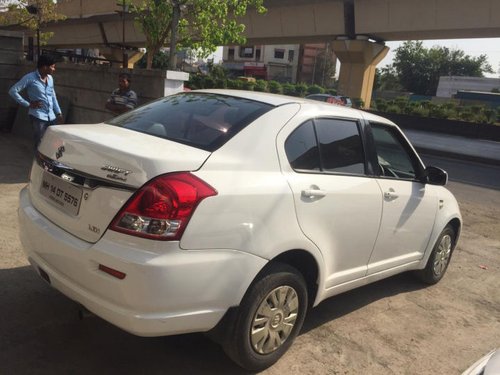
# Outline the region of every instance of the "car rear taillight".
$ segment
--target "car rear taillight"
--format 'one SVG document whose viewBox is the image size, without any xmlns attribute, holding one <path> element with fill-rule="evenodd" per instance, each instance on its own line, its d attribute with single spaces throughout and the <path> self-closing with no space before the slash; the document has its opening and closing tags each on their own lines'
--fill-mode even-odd
<svg viewBox="0 0 500 375">
<path fill-rule="evenodd" d="M 158 240 L 179 240 L 192 214 L 197 206 L 204 198 L 216 195 L 217 191 L 200 179 L 188 172 L 180 172 L 160 176 L 148 182 L 133 195 L 116 216 L 110 225 L 109 229 L 128 234 Z"/>
</svg>

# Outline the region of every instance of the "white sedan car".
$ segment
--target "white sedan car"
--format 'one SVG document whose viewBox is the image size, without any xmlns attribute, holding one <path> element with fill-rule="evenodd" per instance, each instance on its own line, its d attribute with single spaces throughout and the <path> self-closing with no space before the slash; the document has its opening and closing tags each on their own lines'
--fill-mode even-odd
<svg viewBox="0 0 500 375">
<path fill-rule="evenodd" d="M 434 284 L 443 277 L 458 239 L 462 223 L 459 208 L 453 195 L 444 187 L 448 175 L 438 168 L 425 166 L 399 128 L 386 119 L 365 112 L 303 99 L 255 92 L 220 90 L 202 90 L 165 97 L 101 124 L 49 126 L 34 160 L 29 185 L 20 192 L 20 236 L 28 259 L 39 274 L 55 288 L 109 322 L 139 336 L 156 336 L 205 331 L 223 346 L 228 355 L 243 368 L 256 371 L 272 365 L 286 352 L 301 329 L 307 310 L 330 296 L 412 269 L 424 282 Z"/>
</svg>

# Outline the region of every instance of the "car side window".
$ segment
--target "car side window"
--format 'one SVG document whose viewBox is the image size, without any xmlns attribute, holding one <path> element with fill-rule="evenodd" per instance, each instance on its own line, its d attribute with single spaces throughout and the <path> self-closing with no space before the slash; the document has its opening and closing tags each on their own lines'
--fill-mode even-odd
<svg viewBox="0 0 500 375">
<path fill-rule="evenodd" d="M 314 121 L 320 145 L 320 154 L 322 170 L 329 172 L 333 172 L 359 174 L 363 174 L 365 169 L 363 148 L 357 122 L 353 121 L 336 119 L 318 119 Z"/>
<path fill-rule="evenodd" d="M 313 121 L 308 121 L 294 130 L 285 143 L 285 150 L 289 161 L 293 169 L 299 171 L 316 171 L 341 173 L 362 174 L 365 172 L 364 155 L 362 143 L 357 122 L 353 121 L 336 119 L 316 119 Z"/>
<path fill-rule="evenodd" d="M 286 154 L 291 166 L 295 170 L 301 170 L 308 171 L 313 170 L 320 171 L 320 164 L 319 152 L 313 123 L 312 121 L 308 121 L 294 130 L 287 140 L 285 146 Z"/>
<path fill-rule="evenodd" d="M 380 172 L 382 176 L 405 179 L 416 179 L 417 173 L 416 163 L 406 149 L 403 142 L 400 138 L 401 137 L 397 132 L 397 130 L 390 127 L 377 124 L 371 124 L 371 127 L 376 150 Z"/>
</svg>

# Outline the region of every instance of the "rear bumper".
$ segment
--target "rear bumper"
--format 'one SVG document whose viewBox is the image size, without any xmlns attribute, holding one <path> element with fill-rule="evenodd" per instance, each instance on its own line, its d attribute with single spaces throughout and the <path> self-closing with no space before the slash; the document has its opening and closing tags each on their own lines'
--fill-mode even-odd
<svg viewBox="0 0 500 375">
<path fill-rule="evenodd" d="M 177 242 L 161 242 L 133 237 L 108 230 L 99 241 L 93 244 L 78 239 L 49 221 L 31 205 L 27 188 L 20 192 L 19 220 L 21 241 L 29 261 L 38 272 L 49 276 L 51 285 L 70 298 L 80 303 L 92 312 L 113 324 L 131 333 L 142 336 L 155 336 L 208 331 L 218 323 L 229 307 L 238 305 L 251 282 L 267 261 L 256 256 L 238 251 L 225 249 L 187 250 L 180 249 Z M 120 280 L 98 269 L 100 264 L 127 274 L 125 278 Z"/>
</svg>

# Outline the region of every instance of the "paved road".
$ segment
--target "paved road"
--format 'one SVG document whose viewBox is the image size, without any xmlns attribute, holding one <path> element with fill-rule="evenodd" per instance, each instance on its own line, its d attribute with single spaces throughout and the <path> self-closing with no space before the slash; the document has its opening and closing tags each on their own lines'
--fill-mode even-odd
<svg viewBox="0 0 500 375">
<path fill-rule="evenodd" d="M 453 159 L 474 161 L 492 165 L 500 165 L 500 142 L 439 133 L 433 132 L 428 132 L 406 129 L 402 129 L 414 146 L 421 153 L 448 157 L 452 157 Z"/>
<path fill-rule="evenodd" d="M 426 165 L 431 165 L 439 167 L 448 172 L 449 180 L 492 189 L 500 190 L 500 165 L 487 165 L 480 163 L 437 156 L 420 153 L 422 159 Z"/>
</svg>

